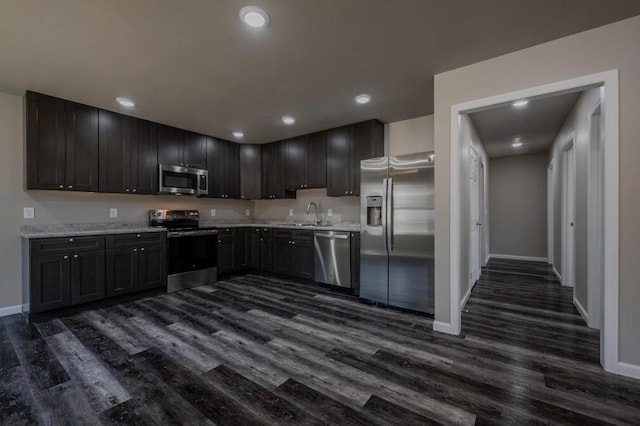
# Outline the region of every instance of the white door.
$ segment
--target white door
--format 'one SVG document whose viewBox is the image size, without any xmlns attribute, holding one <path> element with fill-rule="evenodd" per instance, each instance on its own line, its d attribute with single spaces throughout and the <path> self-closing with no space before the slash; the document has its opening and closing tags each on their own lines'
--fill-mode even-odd
<svg viewBox="0 0 640 426">
<path fill-rule="evenodd" d="M 562 229 L 563 242 L 562 265 L 562 285 L 573 287 L 575 276 L 575 152 L 573 140 L 571 140 L 566 146 L 563 153 L 563 180 L 562 203 L 563 218 Z"/>
<path fill-rule="evenodd" d="M 480 183 L 479 174 L 480 167 L 478 154 L 471 146 L 470 151 L 470 229 L 470 237 L 469 241 L 470 247 L 469 257 L 470 261 L 470 277 L 469 288 L 472 288 L 475 283 L 478 279 L 480 275 L 480 209 L 479 196 L 480 192 L 479 183 Z"/>
</svg>

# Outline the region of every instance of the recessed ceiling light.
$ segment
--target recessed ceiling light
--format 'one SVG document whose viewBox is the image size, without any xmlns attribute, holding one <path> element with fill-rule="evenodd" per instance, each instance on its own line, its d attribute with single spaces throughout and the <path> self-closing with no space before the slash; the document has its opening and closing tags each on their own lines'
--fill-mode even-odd
<svg viewBox="0 0 640 426">
<path fill-rule="evenodd" d="M 232 135 L 237 138 L 243 138 L 244 135 L 243 132 L 239 131 L 236 131 L 232 132 Z"/>
<path fill-rule="evenodd" d="M 365 104 L 371 101 L 371 96 L 367 94 L 360 94 L 354 98 L 355 102 L 359 104 Z"/>
<path fill-rule="evenodd" d="M 247 25 L 254 28 L 259 28 L 267 26 L 270 22 L 270 18 L 266 11 L 258 7 L 254 6 L 246 6 L 241 9 L 239 14 L 242 21 Z"/>
<path fill-rule="evenodd" d="M 517 148 L 522 146 L 524 144 L 521 142 L 517 141 L 512 143 L 512 147 Z"/>
<path fill-rule="evenodd" d="M 528 100 L 519 100 L 513 103 L 512 102 L 512 106 L 518 108 L 526 106 L 529 102 Z"/>
<path fill-rule="evenodd" d="M 282 119 L 283 123 L 288 124 L 286 125 L 291 125 L 295 123 L 295 118 L 294 118 L 290 116 L 283 116 Z"/>
<path fill-rule="evenodd" d="M 117 97 L 116 100 L 120 105 L 124 107 L 131 108 L 135 107 L 136 105 L 134 101 L 128 98 L 124 97 Z"/>
</svg>

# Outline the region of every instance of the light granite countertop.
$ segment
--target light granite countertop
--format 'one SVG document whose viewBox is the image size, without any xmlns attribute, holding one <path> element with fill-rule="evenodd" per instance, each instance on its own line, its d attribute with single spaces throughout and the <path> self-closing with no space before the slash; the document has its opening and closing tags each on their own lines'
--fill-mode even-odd
<svg viewBox="0 0 640 426">
<path fill-rule="evenodd" d="M 19 233 L 22 237 L 27 239 L 98 235 L 151 232 L 165 232 L 165 228 L 151 227 L 144 223 L 88 223 L 84 224 L 61 224 L 39 225 L 25 225 L 21 227 Z M 352 222 L 312 226 L 308 223 L 301 223 L 282 221 L 255 220 L 257 221 L 201 221 L 201 226 L 208 226 L 222 228 L 255 227 L 278 228 L 314 231 L 318 230 L 360 232 L 360 224 Z"/>
</svg>

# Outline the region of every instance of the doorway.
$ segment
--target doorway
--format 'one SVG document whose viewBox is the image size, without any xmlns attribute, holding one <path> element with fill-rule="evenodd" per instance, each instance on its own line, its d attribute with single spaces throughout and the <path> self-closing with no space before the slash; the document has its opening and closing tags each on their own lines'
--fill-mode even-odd
<svg viewBox="0 0 640 426">
<path fill-rule="evenodd" d="M 561 281 L 564 286 L 570 287 L 574 287 L 575 283 L 575 157 L 574 136 L 571 136 L 569 140 L 564 144 L 562 156 L 562 222 L 561 226 L 562 240 L 562 259 L 561 263 L 562 271 Z"/>
</svg>

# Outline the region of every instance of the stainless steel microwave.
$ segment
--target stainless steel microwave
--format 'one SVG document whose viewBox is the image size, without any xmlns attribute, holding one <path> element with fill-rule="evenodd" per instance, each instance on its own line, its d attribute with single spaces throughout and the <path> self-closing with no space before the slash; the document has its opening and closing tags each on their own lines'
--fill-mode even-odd
<svg viewBox="0 0 640 426">
<path fill-rule="evenodd" d="M 166 194 L 183 194 L 199 196 L 208 194 L 208 170 L 162 164 L 159 167 L 159 192 Z"/>
</svg>

